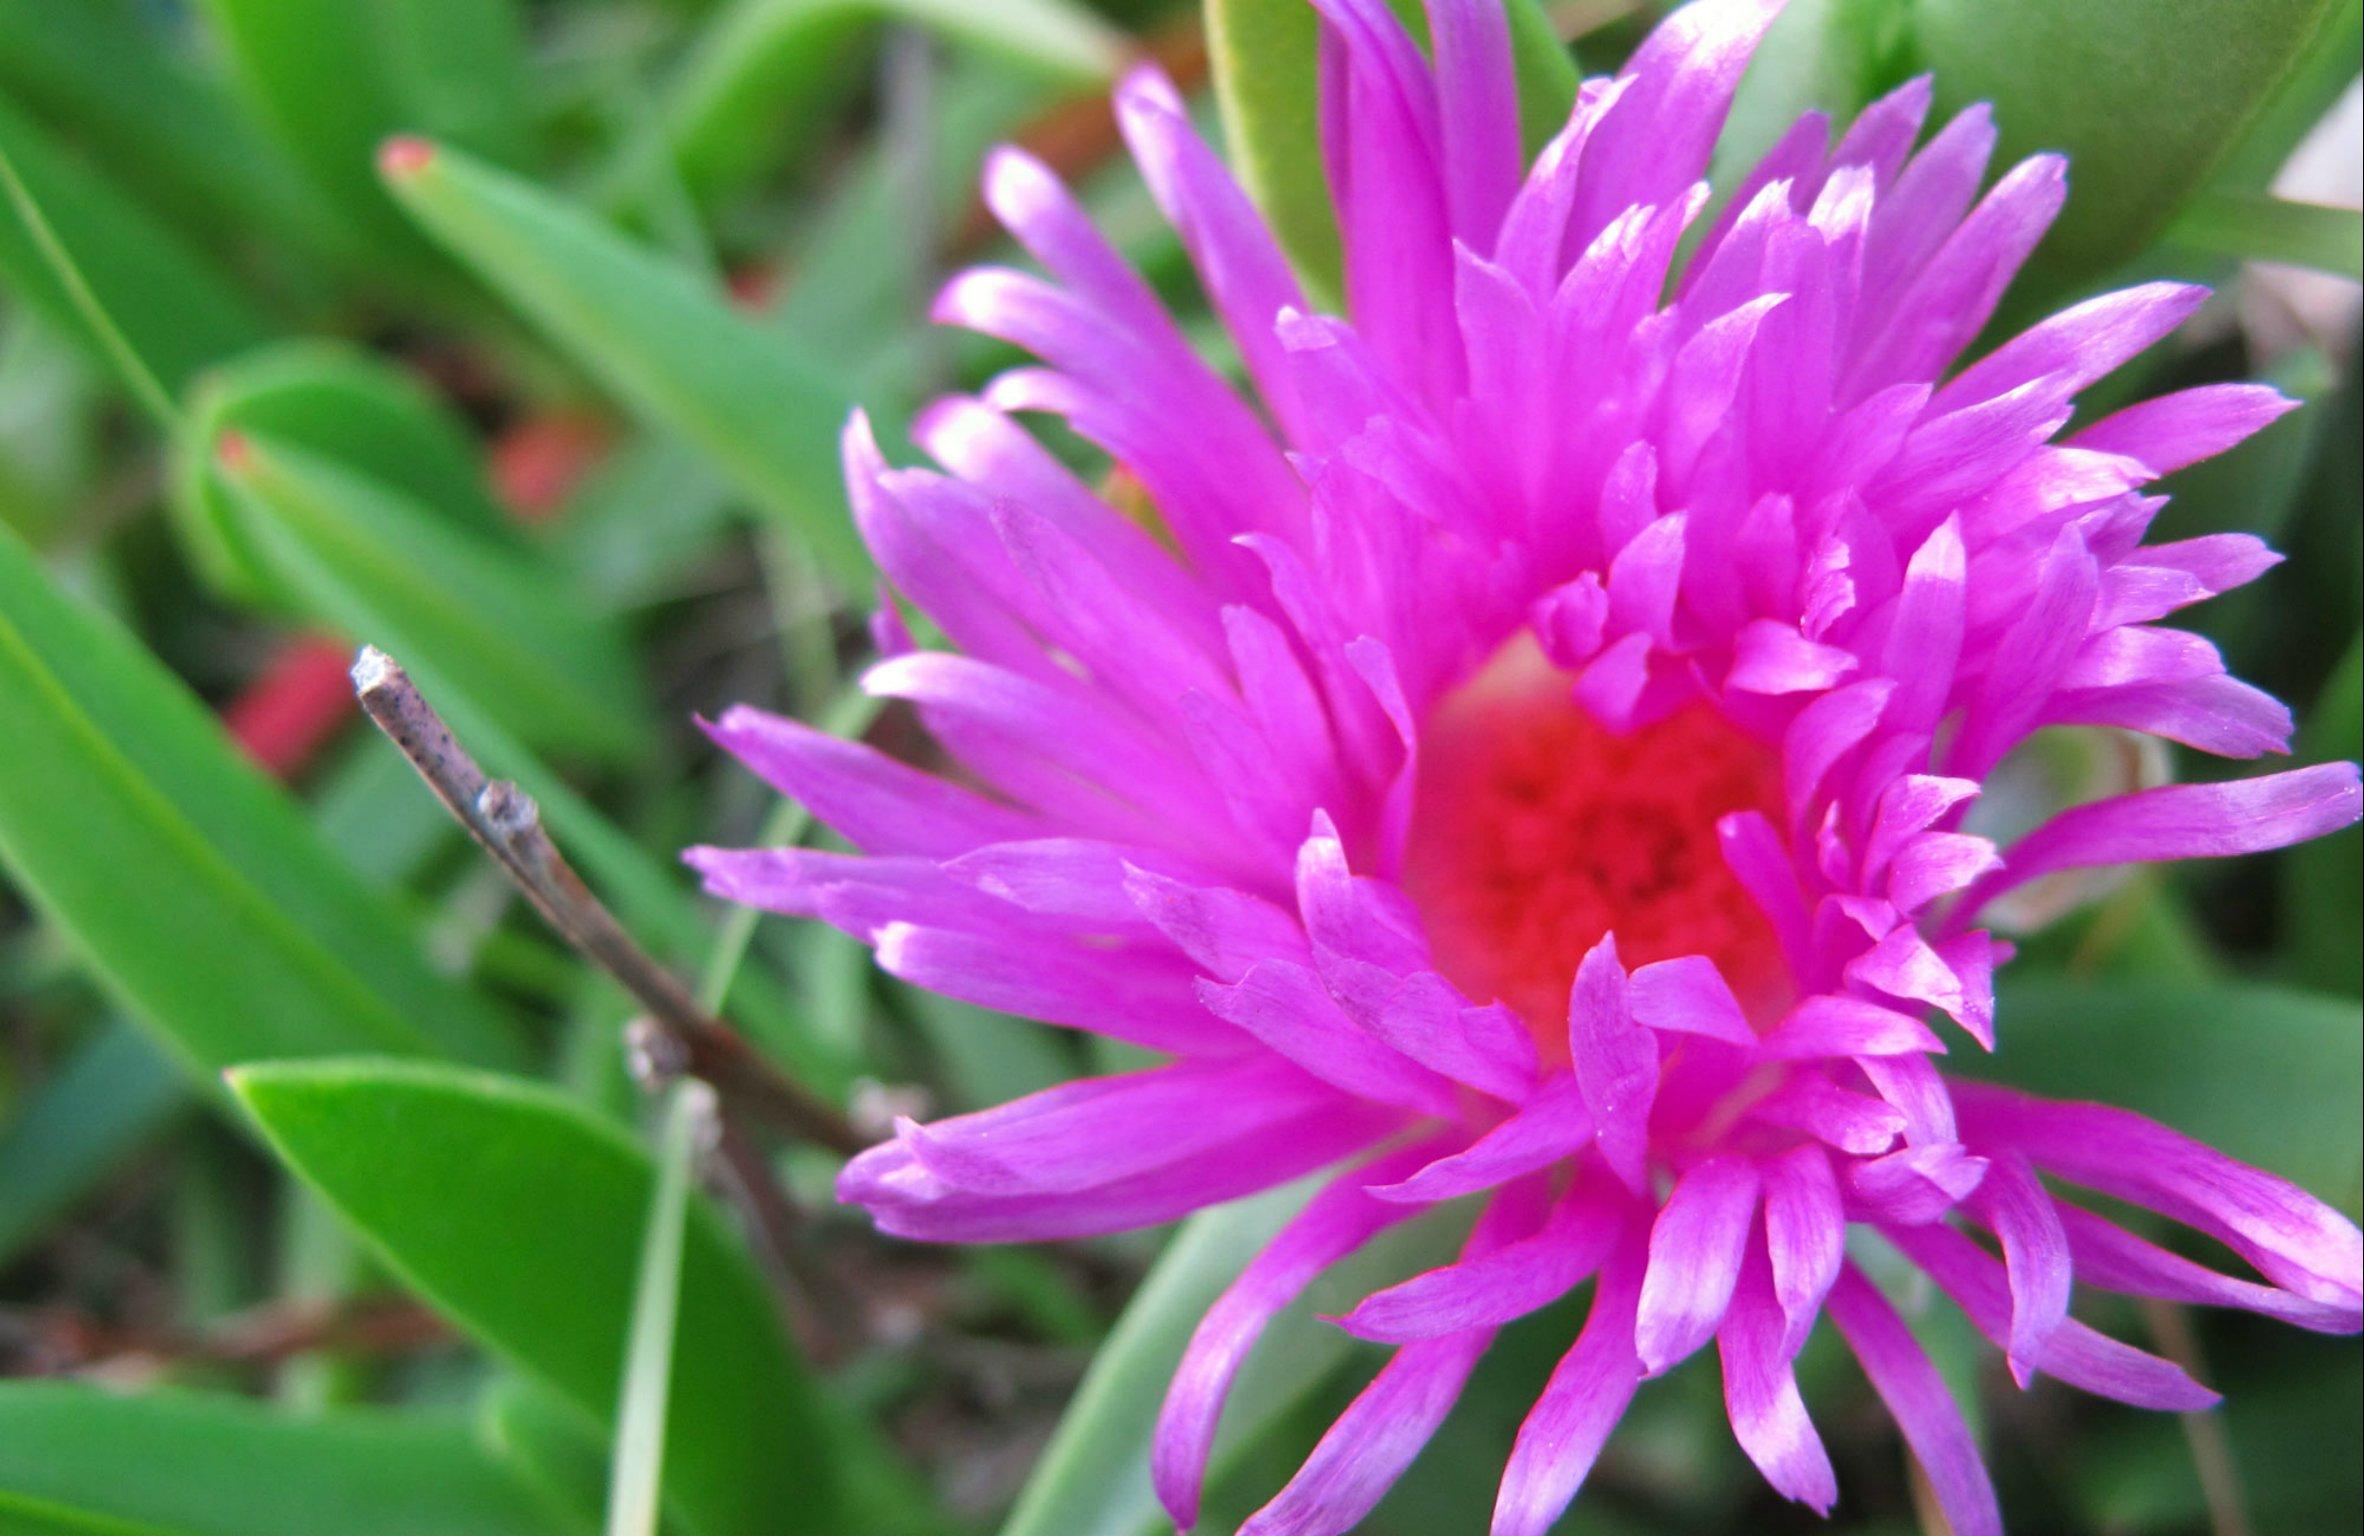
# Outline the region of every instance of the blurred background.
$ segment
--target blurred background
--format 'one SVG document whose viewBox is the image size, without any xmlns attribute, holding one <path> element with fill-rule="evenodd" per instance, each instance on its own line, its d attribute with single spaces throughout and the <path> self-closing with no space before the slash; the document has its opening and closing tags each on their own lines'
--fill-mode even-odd
<svg viewBox="0 0 2364 1536">
<path fill-rule="evenodd" d="M 1218 344 L 1177 245 L 1119 152 L 1104 92 L 1130 59 L 1160 60 L 1207 119 L 1304 109 L 1293 0 L 0 0 L 0 1377 L 0 1531 L 93 1536 L 550 1536 L 599 1530 L 611 1480 L 664 1460 L 664 1528 L 699 1536 L 898 1532 L 1149 1535 L 1166 1529 L 1140 1480 L 1145 1429 L 1181 1335 L 1275 1217 L 1259 1202 L 1166 1234 L 1022 1250 L 910 1251 L 829 1207 L 830 1153 L 785 1153 L 791 1213 L 684 1194 L 695 1114 L 638 1086 L 620 1043 L 632 1000 L 556 940 L 356 712 L 345 668 L 361 640 L 396 654 L 492 773 L 516 779 L 621 923 L 793 1079 L 875 1131 L 892 1112 L 983 1106 L 1088 1068 L 1076 1039 L 899 987 L 833 931 L 725 913 L 696 894 L 674 859 L 683 844 L 820 839 L 698 735 L 693 717 L 749 700 L 891 748 L 912 730 L 850 689 L 873 596 L 836 482 L 837 425 L 860 402 L 887 438 L 933 392 L 976 384 L 1012 357 L 925 322 L 931 289 L 970 259 L 1011 259 L 972 191 L 983 150 L 1015 139 L 1053 163 L 1211 349 Z M 2354 0 L 1793 0 L 1747 84 L 1719 160 L 1739 164 L 1809 104 L 1845 111 L 1927 69 L 1941 109 L 1995 100 L 2006 151 L 2071 150 L 2073 198 L 2007 320 L 2128 279 L 2194 276 L 2221 286 L 2197 322 L 2093 393 L 2088 410 L 2208 379 L 2265 378 L 2309 404 L 2235 452 L 2177 477 L 2156 538 L 2250 529 L 2293 557 L 2267 580 L 2196 614 L 2237 670 L 2294 705 L 2304 760 L 2359 756 L 2358 7 Z M 2360 844 L 2355 830 L 2290 853 L 2046 893 L 2003 999 L 2009 1049 L 1978 1068 L 2045 1092 L 2125 1102 L 2358 1213 Z M 1914 1321 L 1969 1398 L 2023 1536 L 2330 1536 L 2359 1529 L 2360 1354 L 2250 1319 L 2117 1304 L 2090 1319 L 2190 1364 L 2231 1399 L 2205 1420 L 2145 1415 L 2044 1386 L 2024 1395 L 1942 1305 Z M 1696 1362 L 1644 1394 L 1565 1530 L 1611 1536 L 1710 1536 L 1819 1528 L 1766 1492 L 1727 1438 L 1713 1366 Z M 1207 1529 L 1225 1532 L 1280 1484 L 1378 1357 L 1308 1317 L 1348 1299 L 1341 1284 L 1277 1326 L 1234 1400 Z M 1479 1530 L 1511 1431 L 1573 1327 L 1565 1304 L 1506 1333 L 1437 1443 L 1366 1529 L 1406 1536 Z M 1834 1531 L 1936 1533 L 1876 1404 L 1818 1342 L 1801 1367 L 1847 1491 Z M 2142 759 L 2087 734 L 2023 757 L 2006 788 L 2023 814 L 2134 779 L 2218 775 L 2223 764 Z M 1594 74 L 1615 69 L 1661 8 L 1634 0 L 1513 0 Z M 623 1360 L 672 1318 L 634 1278 L 652 1254 L 681 1273 L 667 1421 L 636 1420 Z M 275 1078 L 268 1146 L 222 1080 L 233 1065 L 364 1056 L 416 1058 L 417 1073 Z"/>
</svg>

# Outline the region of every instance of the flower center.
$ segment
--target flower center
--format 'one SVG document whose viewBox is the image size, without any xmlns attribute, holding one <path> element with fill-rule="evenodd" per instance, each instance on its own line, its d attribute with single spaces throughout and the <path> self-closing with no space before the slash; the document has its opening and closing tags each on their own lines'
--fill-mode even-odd
<svg viewBox="0 0 2364 1536">
<path fill-rule="evenodd" d="M 1423 729 L 1403 883 L 1422 914 L 1439 969 L 1475 1001 L 1498 999 L 1523 1015 L 1549 1062 L 1565 1061 L 1570 987 L 1580 958 L 1611 930 L 1627 967 L 1698 953 L 1714 959 L 1745 1005 L 1765 1000 L 1783 984 L 1780 956 L 1770 928 L 1723 861 L 1715 822 L 1729 811 L 1777 806 L 1780 777 L 1772 754 L 1700 704 L 1622 737 L 1599 725 L 1571 696 L 1570 682 L 1523 636 L 1435 710 Z"/>
</svg>

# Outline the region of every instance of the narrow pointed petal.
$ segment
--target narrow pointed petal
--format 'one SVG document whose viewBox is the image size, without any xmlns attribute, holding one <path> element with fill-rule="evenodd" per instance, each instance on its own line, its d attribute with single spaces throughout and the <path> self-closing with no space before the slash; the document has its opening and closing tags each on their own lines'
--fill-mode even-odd
<svg viewBox="0 0 2364 1536">
<path fill-rule="evenodd" d="M 1946 1385 L 1889 1302 L 1851 1265 L 1845 1267 L 1830 1294 L 1827 1310 L 1911 1446 L 1925 1473 L 1955 1536 L 2003 1536 L 2003 1524 L 1996 1496 L 1972 1435 Z"/>
</svg>

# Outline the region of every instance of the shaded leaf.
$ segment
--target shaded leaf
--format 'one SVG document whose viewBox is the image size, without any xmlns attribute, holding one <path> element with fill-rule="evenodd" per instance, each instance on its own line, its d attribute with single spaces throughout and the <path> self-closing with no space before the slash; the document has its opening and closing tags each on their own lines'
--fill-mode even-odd
<svg viewBox="0 0 2364 1536">
<path fill-rule="evenodd" d="M 175 1121 L 191 1102 L 189 1092 L 176 1066 L 131 1023 L 107 1023 L 39 1083 L 0 1133 L 0 1266 L 4 1266 L 28 1241 L 44 1232 L 52 1220 L 99 1185 L 127 1159 Z"/>
<path fill-rule="evenodd" d="M 654 733 L 634 662 L 618 636 L 590 616 L 549 567 L 453 524 L 419 502 L 326 456 L 279 437 L 242 433 L 217 441 L 216 468 L 244 515 L 240 534 L 307 615 L 347 635 L 365 636 L 433 672 L 534 746 L 621 761 L 637 759 Z"/>
<path fill-rule="evenodd" d="M 199 382 L 188 404 L 189 421 L 176 440 L 169 506 L 194 563 L 222 589 L 244 598 L 287 598 L 260 563 L 240 525 L 240 512 L 216 476 L 215 457 L 223 432 L 254 433 L 311 449 L 432 508 L 442 519 L 518 549 L 510 518 L 491 500 L 476 443 L 462 422 L 417 379 L 389 364 L 341 343 L 301 339 L 252 352 L 217 367 Z"/>
<path fill-rule="evenodd" d="M 173 51 L 155 17 L 136 0 L 82 0 L 65 7 L 48 0 L 0 0 L 0 87 L 50 122 L 64 125 L 98 154 L 110 172 L 193 240 L 226 243 L 263 234 L 316 250 L 324 237 L 322 210 L 310 190 L 215 82 Z"/>
<path fill-rule="evenodd" d="M 199 0 L 199 6 L 245 94 L 284 152 L 299 164 L 366 245 L 360 255 L 375 278 L 433 273 L 430 248 L 388 200 L 373 174 L 377 145 L 392 133 L 426 131 L 503 157 L 519 153 L 524 133 L 522 24 L 514 0 Z"/>
<path fill-rule="evenodd" d="M 2294 982 L 2352 997 L 2364 994 L 2364 955 L 2357 936 L 2364 927 L 2364 829 L 2353 826 L 2303 845 L 2282 855 L 2282 904 L 2289 935 L 2286 954 L 2288 974 Z M 2309 761 L 2356 761 L 2364 757 L 2364 636 L 2352 641 L 2300 735 L 2300 756 Z"/>
</svg>

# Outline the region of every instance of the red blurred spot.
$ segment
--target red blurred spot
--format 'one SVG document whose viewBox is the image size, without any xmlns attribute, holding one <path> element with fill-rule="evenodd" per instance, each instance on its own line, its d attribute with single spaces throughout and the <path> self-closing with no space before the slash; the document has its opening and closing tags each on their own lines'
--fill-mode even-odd
<svg viewBox="0 0 2364 1536">
<path fill-rule="evenodd" d="M 356 711 L 349 674 L 350 648 L 324 636 L 304 636 L 284 643 L 256 678 L 221 710 L 224 726 L 250 758 L 272 775 L 286 780 L 301 772 Z"/>
<path fill-rule="evenodd" d="M 384 140 L 377 151 L 377 164 L 382 175 L 390 179 L 403 179 L 421 172 L 433 161 L 435 146 L 427 139 L 413 135 L 399 135 Z"/>
<path fill-rule="evenodd" d="M 1499 999 L 1525 1017 L 1549 1061 L 1566 1061 L 1568 998 L 1577 963 L 1604 934 L 1613 930 L 1627 967 L 1698 953 L 1715 959 L 1745 1004 L 1781 986 L 1780 956 L 1771 930 L 1722 859 L 1715 822 L 1729 811 L 1778 806 L 1779 777 L 1773 755 L 1702 705 L 1621 738 L 1595 722 L 1570 696 L 1569 680 L 1529 651 L 1511 654 L 1441 706 L 1424 726 L 1403 883 L 1422 913 L 1441 970 L 1475 1000 Z"/>
<path fill-rule="evenodd" d="M 223 469 L 236 473 L 245 470 L 251 458 L 251 447 L 244 435 L 235 431 L 225 430 L 216 437 L 214 447 L 216 460 Z"/>
<path fill-rule="evenodd" d="M 607 450 L 611 434 L 603 422 L 589 415 L 554 412 L 525 418 L 503 432 L 489 447 L 489 471 L 497 498 L 522 521 L 536 524 L 554 516 Z"/>
<path fill-rule="evenodd" d="M 726 289 L 730 300 L 741 309 L 753 312 L 769 309 L 783 287 L 785 274 L 781 266 L 775 262 L 758 261 L 741 265 L 727 274 Z"/>
</svg>

